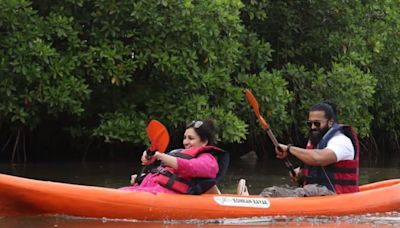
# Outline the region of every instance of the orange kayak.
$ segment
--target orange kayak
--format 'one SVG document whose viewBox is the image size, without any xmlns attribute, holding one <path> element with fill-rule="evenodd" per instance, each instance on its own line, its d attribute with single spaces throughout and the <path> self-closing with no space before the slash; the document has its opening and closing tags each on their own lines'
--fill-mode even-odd
<svg viewBox="0 0 400 228">
<path fill-rule="evenodd" d="M 232 194 L 213 195 L 209 194 L 200 195 L 156 194 L 120 190 L 116 189 L 36 180 L 0 174 L 0 216 L 41 215 L 66 215 L 97 218 L 119 218 L 143 220 L 176 220 L 199 219 L 236 218 L 271 216 L 281 215 L 288 216 L 337 216 L 344 215 L 396 211 L 400 210 L 400 179 L 394 179 L 363 185 L 360 192 L 340 195 L 297 198 L 293 197 L 285 198 L 266 198 L 258 196 L 239 196 Z"/>
</svg>

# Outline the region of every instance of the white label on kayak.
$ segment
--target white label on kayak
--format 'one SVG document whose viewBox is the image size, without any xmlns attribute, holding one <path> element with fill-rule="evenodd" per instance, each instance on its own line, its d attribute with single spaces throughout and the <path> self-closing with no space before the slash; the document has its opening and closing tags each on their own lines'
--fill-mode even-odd
<svg viewBox="0 0 400 228">
<path fill-rule="evenodd" d="M 269 200 L 265 198 L 258 198 L 242 197 L 238 197 L 218 196 L 214 196 L 214 200 L 220 205 L 226 206 L 243 207 L 265 208 L 269 208 L 270 204 Z"/>
</svg>

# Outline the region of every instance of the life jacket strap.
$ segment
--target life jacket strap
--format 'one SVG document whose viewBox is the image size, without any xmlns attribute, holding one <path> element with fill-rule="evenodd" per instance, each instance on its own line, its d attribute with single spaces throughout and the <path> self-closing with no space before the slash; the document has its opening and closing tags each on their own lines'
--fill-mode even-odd
<svg viewBox="0 0 400 228">
<path fill-rule="evenodd" d="M 168 170 L 163 168 L 163 169 L 158 170 L 158 174 L 160 175 L 158 180 L 160 184 L 169 189 L 182 193 L 186 193 L 186 192 L 190 185 L 190 181 L 187 180 L 178 176 L 177 174 L 173 173 Z"/>
</svg>

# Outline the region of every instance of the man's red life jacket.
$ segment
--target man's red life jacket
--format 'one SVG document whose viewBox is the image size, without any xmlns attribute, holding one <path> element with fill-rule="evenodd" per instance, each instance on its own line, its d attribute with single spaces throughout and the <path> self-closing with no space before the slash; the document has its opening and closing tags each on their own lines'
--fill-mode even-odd
<svg viewBox="0 0 400 228">
<path fill-rule="evenodd" d="M 348 160 L 340 161 L 336 163 L 323 167 L 319 166 L 311 166 L 305 165 L 302 171 L 304 176 L 306 177 L 303 185 L 308 184 L 317 184 L 325 186 L 329 189 L 333 191 L 337 194 L 357 192 L 359 191 L 358 185 L 359 175 L 359 142 L 356 134 L 352 127 L 348 125 L 344 125 L 334 124 L 331 129 L 327 132 L 321 140 L 316 147 L 309 142 L 306 149 L 315 149 L 313 148 L 322 149 L 327 146 L 328 142 L 337 132 L 341 132 L 351 139 L 354 148 L 355 154 L 353 160 Z"/>
</svg>

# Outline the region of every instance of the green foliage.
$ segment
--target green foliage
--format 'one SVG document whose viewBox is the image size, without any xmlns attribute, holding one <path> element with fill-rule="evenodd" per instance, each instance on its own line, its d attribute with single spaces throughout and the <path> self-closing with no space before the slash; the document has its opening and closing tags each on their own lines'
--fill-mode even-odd
<svg viewBox="0 0 400 228">
<path fill-rule="evenodd" d="M 271 73 L 263 72 L 258 75 L 242 75 L 239 78 L 252 92 L 258 102 L 261 114 L 264 118 L 271 126 L 277 134 L 282 133 L 286 125 L 291 121 L 287 113 L 286 108 L 292 97 L 292 95 L 286 88 L 287 83 L 280 72 L 275 71 Z M 248 113 L 243 115 L 250 115 L 249 121 L 253 123 L 255 122 L 255 129 L 261 130 L 260 124 L 256 118 L 250 105 L 246 99 L 245 104 Z"/>
<path fill-rule="evenodd" d="M 316 69 L 312 71 L 305 71 L 304 67 L 300 67 L 290 64 L 288 64 L 285 70 L 287 79 L 292 82 L 292 89 L 296 94 L 296 98 L 291 107 L 295 110 L 291 113 L 296 126 L 302 127 L 303 133 L 307 132 L 305 121 L 308 115 L 308 111 L 311 106 L 324 100 L 329 100 L 333 101 L 337 104 L 338 120 L 340 123 L 344 123 L 352 125 L 360 136 L 368 136 L 369 132 L 369 125 L 373 117 L 369 112 L 368 107 L 372 106 L 373 102 L 374 88 L 376 84 L 376 79 L 372 75 L 363 73 L 353 65 L 333 64 L 331 71 L 327 71 L 322 68 Z"/>
<path fill-rule="evenodd" d="M 304 126 L 304 120 L 310 105 L 323 99 L 332 99 L 337 102 L 341 121 L 353 124 L 361 136 L 367 136 L 371 133 L 369 127 L 371 123 L 381 132 L 397 129 L 396 100 L 400 86 L 395 78 L 399 72 L 397 67 L 399 44 L 398 38 L 399 16 L 399 6 L 397 1 L 346 1 L 338 0 L 330 1 L 326 0 L 320 1 L 278 1 L 273 3 L 267 0 L 261 1 L 246 1 L 243 16 L 247 28 L 256 33 L 270 43 L 274 52 L 270 68 L 284 69 L 286 79 L 289 83 L 289 89 L 294 95 L 294 99 L 288 107 L 294 126 Z"/>
<path fill-rule="evenodd" d="M 12 125 L 25 125 L 33 128 L 39 124 L 43 115 L 50 114 L 56 115 L 62 112 L 74 115 L 80 115 L 83 111 L 83 103 L 88 97 L 90 91 L 82 78 L 76 77 L 75 72 L 78 60 L 74 57 L 76 50 L 80 46 L 80 42 L 71 26 L 72 19 L 67 17 L 52 15 L 45 19 L 38 16 L 27 1 L 0 1 L 0 26 L 1 30 L 0 43 L 0 73 L 1 77 L 0 82 L 0 117 L 3 121 L 8 122 Z"/>
<path fill-rule="evenodd" d="M 237 63 L 246 47 L 238 39 L 246 34 L 240 20 L 240 10 L 243 6 L 240 1 L 185 1 L 182 5 L 182 1 L 107 1 L 73 1 L 53 3 L 46 10 L 74 18 L 76 28 L 80 28 L 80 35 L 85 41 L 85 51 L 81 56 L 83 63 L 80 69 L 93 91 L 92 100 L 97 102 L 91 102 L 87 108 L 83 119 L 93 118 L 96 114 L 100 114 L 101 123 L 94 128 L 94 135 L 104 137 L 108 141 L 115 140 L 137 142 L 132 138 L 143 138 L 137 131 L 139 120 L 147 122 L 151 119 L 157 119 L 172 127 L 177 127 L 194 119 L 211 118 L 222 124 L 223 133 L 219 134 L 221 140 L 238 142 L 245 138 L 246 125 L 234 111 L 242 99 L 242 90 L 235 85 L 234 72 L 242 67 Z M 252 47 L 261 46 L 254 38 Z"/>
<path fill-rule="evenodd" d="M 116 139 L 122 142 L 132 142 L 136 144 L 140 144 L 147 141 L 147 137 L 145 131 L 142 130 L 146 128 L 147 122 L 143 121 L 146 119 L 144 115 L 136 115 L 132 112 L 132 116 L 128 116 L 125 114 L 116 112 L 114 113 L 108 113 L 101 116 L 102 122 L 100 126 L 94 131 L 94 136 L 100 136 L 104 137 L 106 142 L 110 142 Z M 118 131 L 112 130 L 114 129 L 118 129 Z"/>
<path fill-rule="evenodd" d="M 170 128 L 177 128 L 194 119 L 214 118 L 218 127 L 218 140 L 225 142 L 242 142 L 248 135 L 261 134 L 261 128 L 244 95 L 244 88 L 250 88 L 259 102 L 261 112 L 278 136 L 305 133 L 304 120 L 311 105 L 324 99 L 333 99 L 337 102 L 340 122 L 352 124 L 361 136 L 369 137 L 371 122 L 375 133 L 389 132 L 397 141 L 400 105 L 399 80 L 399 6 L 397 1 L 391 0 L 378 1 L 374 0 L 354 1 L 333 0 L 303 1 L 206 0 L 202 1 L 126 0 L 121 1 L 99 0 L 65 0 L 61 1 L 35 0 L 31 3 L 24 0 L 2 0 L 0 4 L 0 116 L 2 125 L 14 129 L 22 125 L 32 129 L 45 124 L 46 116 L 67 116 L 71 119 L 70 134 L 86 137 L 101 137 L 108 142 L 129 142 L 139 144 L 146 140 L 145 127 L 149 120 L 158 119 Z"/>
<path fill-rule="evenodd" d="M 383 147 L 383 150 L 389 150 L 398 151 L 399 144 L 400 114 L 400 85 L 399 76 L 400 68 L 399 64 L 400 56 L 400 38 L 399 34 L 400 24 L 400 11 L 397 1 L 372 1 L 368 8 L 369 22 L 366 27 L 368 34 L 368 45 L 373 53 L 370 64 L 367 65 L 372 74 L 376 75 L 378 82 L 376 87 L 375 102 L 372 111 L 374 118 L 373 125 L 374 135 L 383 142 L 383 146 L 388 145 L 393 149 Z"/>
</svg>

